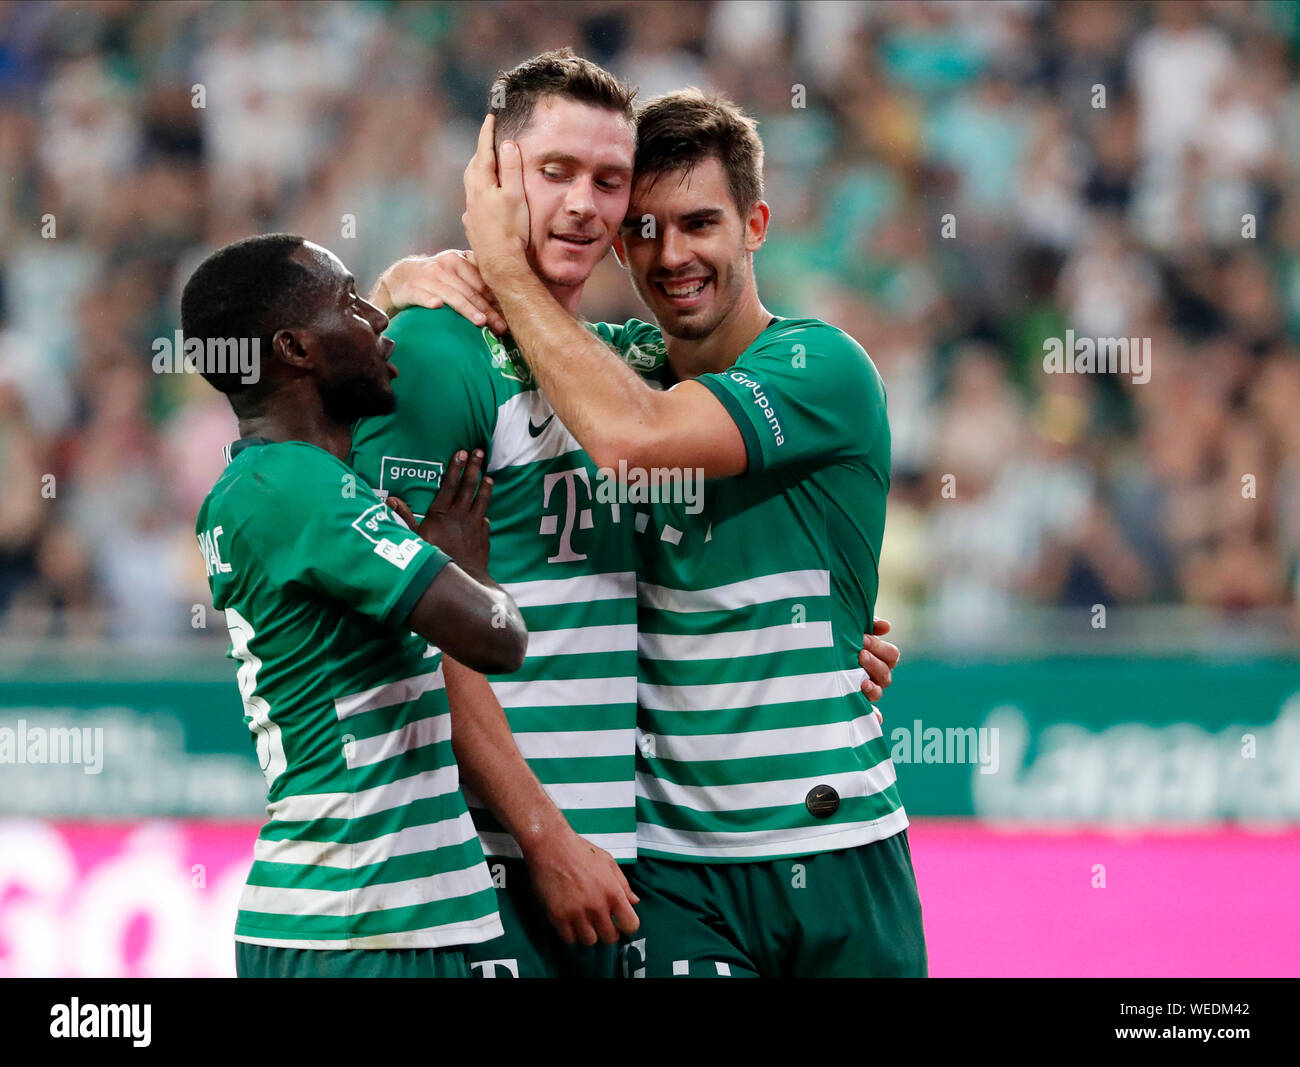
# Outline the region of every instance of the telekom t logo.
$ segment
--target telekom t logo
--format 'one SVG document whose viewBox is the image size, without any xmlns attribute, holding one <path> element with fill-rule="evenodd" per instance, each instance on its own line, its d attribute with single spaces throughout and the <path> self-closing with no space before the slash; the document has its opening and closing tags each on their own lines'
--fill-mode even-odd
<svg viewBox="0 0 1300 1067">
<path fill-rule="evenodd" d="M 566 503 L 563 528 L 560 534 L 559 552 L 547 558 L 550 563 L 579 561 L 587 558 L 587 554 L 574 552 L 571 541 L 576 517 L 579 529 L 590 529 L 593 525 L 592 511 L 588 506 L 578 510 L 577 483 L 580 478 L 585 490 L 588 503 L 592 498 L 592 491 L 587 469 L 581 467 L 549 474 L 544 478 L 544 493 L 543 508 L 548 508 L 553 489 L 562 479 L 566 487 Z M 539 533 L 543 535 L 554 535 L 559 525 L 559 516 L 552 514 L 542 516 Z"/>
</svg>

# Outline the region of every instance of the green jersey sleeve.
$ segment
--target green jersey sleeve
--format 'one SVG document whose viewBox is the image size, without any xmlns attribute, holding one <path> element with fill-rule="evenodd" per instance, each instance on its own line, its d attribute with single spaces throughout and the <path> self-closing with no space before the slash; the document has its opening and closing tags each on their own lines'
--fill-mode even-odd
<svg viewBox="0 0 1300 1067">
<path fill-rule="evenodd" d="M 781 320 L 767 328 L 728 371 L 700 376 L 697 380 L 717 396 L 738 426 L 745 441 L 750 472 L 773 469 L 794 463 L 830 463 L 867 456 L 888 432 L 885 391 L 880 375 L 864 349 L 843 331 L 816 320 Z"/>
<path fill-rule="evenodd" d="M 633 319 L 622 325 L 607 323 L 586 323 L 587 328 L 618 354 L 626 363 L 644 377 L 655 377 L 666 363 L 666 350 L 661 332 L 656 325 Z"/>
<path fill-rule="evenodd" d="M 251 493 L 246 498 L 238 535 L 245 551 L 277 587 L 294 585 L 336 601 L 382 624 L 400 628 L 424 591 L 450 559 L 442 551 L 419 537 L 389 510 L 343 463 L 311 444 L 289 442 L 267 448 L 247 475 Z"/>
<path fill-rule="evenodd" d="M 395 316 L 386 333 L 396 344 L 391 360 L 399 372 L 392 384 L 397 401 L 394 414 L 364 419 L 354 425 L 350 464 L 363 479 L 380 490 L 381 496 L 399 495 L 418 516 L 425 513 L 439 485 L 446 464 L 457 450 L 482 448 L 489 456 L 499 399 L 493 389 L 497 375 L 490 372 L 493 351 L 480 329 L 449 309 L 410 308 Z"/>
</svg>

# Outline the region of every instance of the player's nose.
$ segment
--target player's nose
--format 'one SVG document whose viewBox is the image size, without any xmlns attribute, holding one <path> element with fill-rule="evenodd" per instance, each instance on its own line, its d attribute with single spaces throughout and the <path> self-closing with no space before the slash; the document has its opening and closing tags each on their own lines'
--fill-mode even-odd
<svg viewBox="0 0 1300 1067">
<path fill-rule="evenodd" d="M 691 262 L 693 256 L 686 238 L 674 225 L 665 228 L 658 246 L 659 267 L 667 271 L 677 271 Z"/>
<path fill-rule="evenodd" d="M 594 216 L 596 212 L 595 202 L 591 182 L 585 179 L 577 179 L 571 183 L 570 188 L 566 197 L 565 208 L 570 217 L 584 221 Z"/>
<path fill-rule="evenodd" d="M 365 299 L 362 302 L 366 310 L 366 316 L 372 327 L 377 334 L 382 334 L 389 324 L 389 317 L 379 308 Z"/>
</svg>

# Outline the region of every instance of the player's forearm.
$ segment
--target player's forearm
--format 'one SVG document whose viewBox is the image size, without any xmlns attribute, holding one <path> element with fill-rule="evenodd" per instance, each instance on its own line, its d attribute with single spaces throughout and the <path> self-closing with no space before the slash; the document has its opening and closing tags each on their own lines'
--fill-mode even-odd
<svg viewBox="0 0 1300 1067">
<path fill-rule="evenodd" d="M 498 281 L 493 287 L 512 334 L 557 415 L 599 467 L 616 468 L 621 459 L 631 466 L 642 466 L 648 452 L 654 452 L 653 437 L 662 421 L 659 410 L 664 394 L 647 386 L 642 378 L 562 308 L 531 270 L 522 270 Z"/>
<path fill-rule="evenodd" d="M 528 634 L 518 607 L 510 596 L 482 569 L 468 563 L 463 566 L 453 562 L 443 568 L 416 603 L 406 622 L 408 628 L 477 670 L 492 673 L 510 673 L 520 668 L 526 653 Z"/>
<path fill-rule="evenodd" d="M 444 674 L 451 711 L 453 748 L 464 784 L 474 792 L 520 845 L 525 857 L 557 835 L 569 830 L 566 819 L 552 801 L 521 754 L 502 709 L 485 677 L 444 655 Z"/>
</svg>

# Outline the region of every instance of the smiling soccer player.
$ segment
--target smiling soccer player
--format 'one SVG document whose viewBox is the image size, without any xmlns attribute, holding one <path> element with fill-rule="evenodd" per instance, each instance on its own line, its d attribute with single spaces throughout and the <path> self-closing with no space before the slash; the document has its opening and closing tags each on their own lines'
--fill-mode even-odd
<svg viewBox="0 0 1300 1067">
<path fill-rule="evenodd" d="M 375 290 L 376 301 L 389 308 L 420 306 L 396 316 L 390 332 L 401 341 L 400 405 L 395 417 L 367 420 L 357 428 L 357 469 L 414 496 L 425 492 L 418 471 L 435 469 L 437 452 L 459 439 L 486 441 L 497 486 L 490 514 L 504 581 L 520 600 L 533 636 L 523 682 L 493 679 L 491 690 L 457 689 L 451 702 L 500 699 L 533 770 L 588 844 L 610 850 L 629 871 L 636 856 L 636 615 L 633 547 L 642 517 L 610 496 L 605 478 L 550 406 L 469 257 L 449 252 L 401 261 L 385 272 Z M 564 50 L 535 57 L 502 76 L 507 108 L 497 116 L 496 140 L 515 135 L 522 151 L 522 181 L 531 208 L 525 261 L 565 314 L 576 314 L 585 275 L 610 248 L 628 210 L 632 152 L 630 93 L 599 68 Z M 564 823 L 532 794 L 533 776 L 510 775 L 522 785 L 527 837 L 505 835 L 498 819 L 475 812 L 500 885 L 505 938 L 475 948 L 475 969 L 486 976 L 613 975 L 615 954 L 571 949 L 562 943 L 585 925 L 590 943 L 600 922 L 611 933 L 608 890 L 573 866 Z M 664 362 L 663 338 L 653 326 L 584 324 L 640 373 L 651 373 Z M 899 650 L 879 638 L 889 627 L 879 619 L 861 651 L 864 696 L 879 697 Z M 476 758 L 493 765 L 501 747 L 475 744 Z M 556 912 L 556 902 L 569 910 L 586 901 L 575 922 Z M 526 851 L 532 876 L 510 858 Z M 559 936 L 547 926 L 547 914 L 558 920 Z"/>
<path fill-rule="evenodd" d="M 466 176 L 466 226 L 480 270 L 553 409 L 600 466 L 701 468 L 710 479 L 702 514 L 668 501 L 649 508 L 637 543 L 640 645 L 637 864 L 631 873 L 643 926 L 629 948 L 628 971 L 649 976 L 696 975 L 813 976 L 925 975 L 927 968 L 921 912 L 892 761 L 853 664 L 859 637 L 872 617 L 890 471 L 890 440 L 883 383 L 863 348 L 841 331 L 819 320 L 773 317 L 759 300 L 752 260 L 766 234 L 770 212 L 762 197 L 762 148 L 754 123 L 728 101 L 689 90 L 654 99 L 639 111 L 636 180 L 621 249 L 637 290 L 661 323 L 668 356 L 656 390 L 565 314 L 526 266 L 529 213 L 517 147 L 505 140 L 495 154 L 490 115 Z"/>
</svg>

